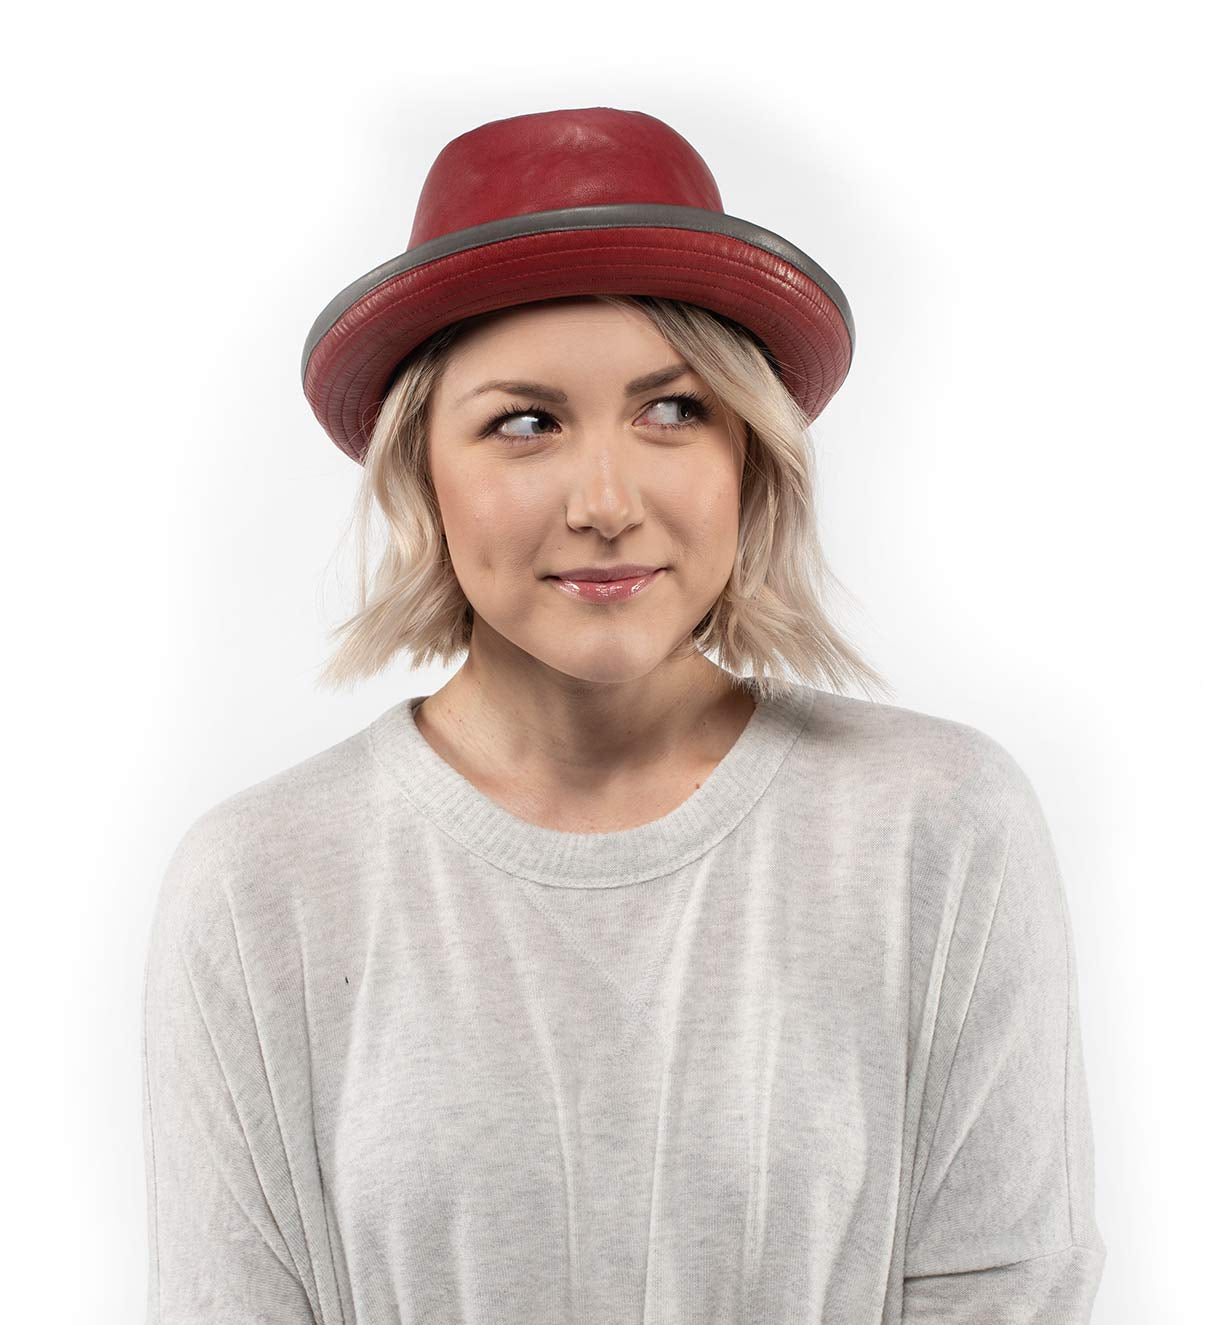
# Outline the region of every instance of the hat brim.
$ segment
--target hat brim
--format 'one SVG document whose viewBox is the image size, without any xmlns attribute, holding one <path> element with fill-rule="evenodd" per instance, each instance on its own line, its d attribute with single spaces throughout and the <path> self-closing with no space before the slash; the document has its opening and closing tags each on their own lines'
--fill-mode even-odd
<svg viewBox="0 0 1225 1325">
<path fill-rule="evenodd" d="M 396 368 L 412 350 L 441 327 L 464 318 L 510 306 L 569 295 L 623 293 L 675 299 L 710 309 L 743 324 L 768 348 L 782 380 L 811 424 L 847 377 L 854 347 L 854 326 L 848 302 L 837 283 L 805 254 L 774 233 L 725 213 L 672 205 L 626 204 L 561 209 L 505 219 L 461 231 L 411 249 L 359 278 L 333 298 L 312 325 L 301 358 L 302 387 L 314 414 L 338 448 L 362 464 L 378 412 Z"/>
</svg>

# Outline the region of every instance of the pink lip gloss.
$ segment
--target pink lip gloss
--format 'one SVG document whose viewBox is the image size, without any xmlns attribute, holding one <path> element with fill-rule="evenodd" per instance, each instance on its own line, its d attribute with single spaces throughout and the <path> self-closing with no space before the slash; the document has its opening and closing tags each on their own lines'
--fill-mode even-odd
<svg viewBox="0 0 1225 1325">
<path fill-rule="evenodd" d="M 638 596 L 651 586 L 664 572 L 667 568 L 660 568 L 646 575 L 627 579 L 607 581 L 578 581 L 555 577 L 548 577 L 561 591 L 588 602 L 598 603 L 623 601 Z"/>
</svg>

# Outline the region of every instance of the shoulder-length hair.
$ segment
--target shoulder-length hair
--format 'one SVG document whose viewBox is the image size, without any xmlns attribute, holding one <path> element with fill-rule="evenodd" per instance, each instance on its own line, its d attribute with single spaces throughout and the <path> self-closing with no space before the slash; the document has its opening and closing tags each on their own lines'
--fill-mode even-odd
<svg viewBox="0 0 1225 1325">
<path fill-rule="evenodd" d="M 723 410 L 745 424 L 746 452 L 741 484 L 739 537 L 733 568 L 722 594 L 691 632 L 692 648 L 711 655 L 737 678 L 753 677 L 765 697 L 774 696 L 788 666 L 801 682 L 838 691 L 852 684 L 891 696 L 891 687 L 829 620 L 823 601 L 828 586 L 847 592 L 825 563 L 816 528 L 811 457 L 804 415 L 778 377 L 770 351 L 739 323 L 692 304 L 653 297 L 599 294 L 589 298 L 645 313 L 668 344 L 703 378 Z M 467 651 L 473 624 L 472 609 L 453 570 L 428 461 L 428 405 L 456 340 L 486 314 L 449 324 L 429 337 L 397 368 L 374 424 L 349 528 L 358 527 L 358 610 L 329 633 L 344 640 L 320 672 L 320 683 L 335 688 L 379 673 L 400 653 L 415 667 L 437 660 L 446 665 Z M 377 504 L 389 532 L 372 583 L 368 583 L 371 518 Z"/>
</svg>

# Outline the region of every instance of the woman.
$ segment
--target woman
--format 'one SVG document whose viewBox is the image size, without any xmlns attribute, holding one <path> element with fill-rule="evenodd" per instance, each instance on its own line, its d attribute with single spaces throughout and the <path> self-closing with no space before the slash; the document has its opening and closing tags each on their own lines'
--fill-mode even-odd
<svg viewBox="0 0 1225 1325">
<path fill-rule="evenodd" d="M 327 674 L 333 682 L 375 673 L 398 655 L 465 662 L 439 692 L 399 702 L 350 738 L 212 807 L 189 827 L 166 871 L 149 949 L 145 1008 L 151 1321 L 321 1322 L 1067 1322 L 1088 1320 L 1106 1254 L 1093 1214 L 1093 1154 L 1066 903 L 1049 831 L 1029 780 L 1002 745 L 969 725 L 836 693 L 844 681 L 881 682 L 824 616 L 805 430 L 846 377 L 854 339 L 849 307 L 833 279 L 785 239 L 723 212 L 715 181 L 689 143 L 652 116 L 599 107 L 512 117 L 448 143 L 426 179 L 407 252 L 347 287 L 316 320 L 302 361 L 306 396 L 333 441 L 363 466 L 362 512 L 378 504 L 392 532 L 371 593 L 365 592 Z"/>
</svg>

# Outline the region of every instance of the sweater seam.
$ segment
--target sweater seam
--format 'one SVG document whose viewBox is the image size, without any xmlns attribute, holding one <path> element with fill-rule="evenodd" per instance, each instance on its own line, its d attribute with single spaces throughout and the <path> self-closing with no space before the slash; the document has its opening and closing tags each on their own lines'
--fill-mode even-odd
<svg viewBox="0 0 1225 1325">
<path fill-rule="evenodd" d="M 940 1101 L 931 1132 L 931 1139 L 920 1178 L 913 1190 L 908 1223 L 912 1223 L 939 1133 L 939 1125 L 943 1118 L 949 1088 L 955 1074 L 965 1028 L 973 1009 L 979 980 L 986 960 L 994 930 L 1000 902 L 1007 881 L 1008 865 L 1010 860 L 1012 835 L 1010 830 L 1005 849 L 1004 859 L 999 872 L 999 885 L 993 905 L 991 917 L 961 1021 L 958 1029 L 957 1038 L 941 1090 Z M 946 951 L 941 983 L 943 995 L 943 974 L 947 972 L 948 955 Z M 957 928 L 955 920 L 950 938 L 950 947 Z M 959 899 L 959 912 L 965 892 L 964 884 Z"/>
<path fill-rule="evenodd" d="M 915 1274 L 904 1275 L 904 1282 L 926 1278 L 945 1277 L 986 1273 L 991 1271 L 1029 1265 L 1074 1251 L 1082 1251 L 1097 1255 L 1098 1248 L 1091 1244 L 1084 1244 L 1074 1240 L 1061 1247 L 1051 1251 L 993 1265 L 982 1266 L 969 1270 L 943 1270 L 925 1271 Z"/>
<path fill-rule="evenodd" d="M 191 967 L 178 937 L 174 936 L 175 954 L 183 966 L 197 1013 L 205 1030 L 225 1088 L 226 1094 L 234 1111 L 234 1116 L 251 1160 L 258 1187 L 271 1216 L 274 1226 L 279 1226 L 255 1162 L 255 1156 L 238 1101 L 233 1089 L 224 1056 L 220 1051 L 212 1030 L 209 1025 Z M 292 1263 L 292 1251 L 288 1266 L 261 1231 L 260 1235 L 263 1243 L 285 1270 L 295 1278 L 299 1277 L 296 1267 Z M 243 1204 L 227 1181 L 227 1188 L 241 1210 Z M 265 1081 L 267 1076 L 261 1048 L 261 1065 L 264 1069 Z"/>
<path fill-rule="evenodd" d="M 262 1075 L 267 1085 L 282 1152 L 285 1158 L 300 1229 L 305 1230 L 306 1222 L 303 1215 L 301 1198 L 275 1094 L 253 1001 L 233 906 L 233 901 L 227 888 L 222 884 L 219 889 L 225 901 L 245 999 L 251 1014 Z M 311 1301 L 306 1289 L 306 1278 L 298 1267 L 284 1230 L 280 1230 L 293 1268 L 293 1275 L 308 1297 L 308 1303 L 314 1316 L 316 1303 L 320 1300 L 318 1280 L 314 1270 L 313 1258 L 309 1258 L 308 1247 L 308 1262 L 315 1291 L 315 1299 Z M 269 1201 L 269 1208 L 278 1227 L 275 1213 Z M 260 1179 L 261 1192 L 264 1185 Z"/>
</svg>

